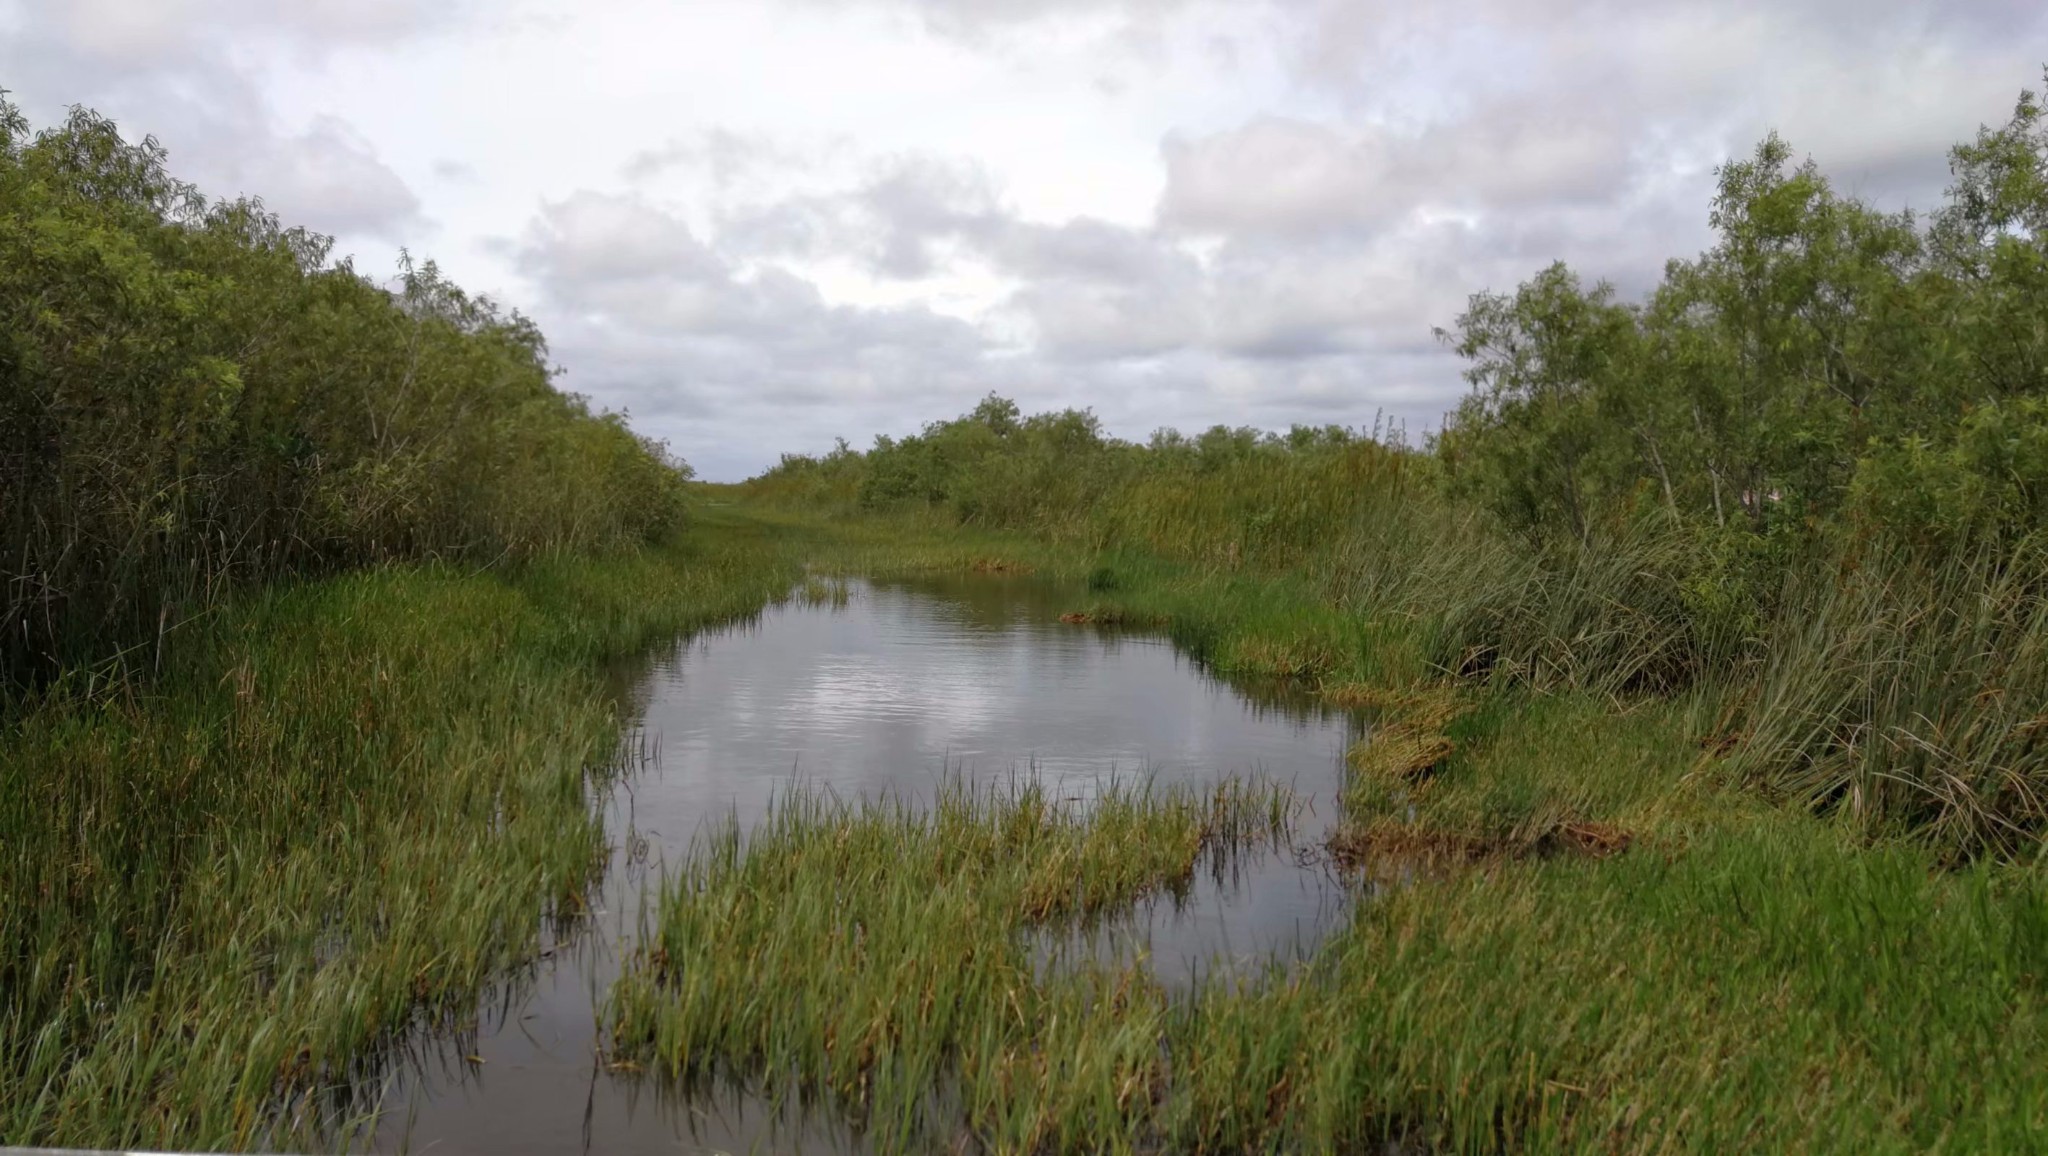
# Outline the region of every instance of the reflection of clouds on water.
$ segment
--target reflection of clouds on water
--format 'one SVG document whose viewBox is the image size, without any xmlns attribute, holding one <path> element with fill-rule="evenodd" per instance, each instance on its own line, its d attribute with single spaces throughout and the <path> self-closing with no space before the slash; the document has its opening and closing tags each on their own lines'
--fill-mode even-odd
<svg viewBox="0 0 2048 1156">
<path fill-rule="evenodd" d="M 915 721 L 923 733 L 941 742 L 951 734 L 985 729 L 1000 709 L 997 679 L 989 677 L 985 661 L 960 662 L 962 656 L 934 652 L 926 663 L 907 669 L 883 655 L 834 656 L 820 662 L 810 673 L 805 686 L 790 697 L 793 712 L 808 716 L 827 737 L 837 731 L 852 740 L 855 729 L 872 721 L 899 718 Z"/>
<path fill-rule="evenodd" d="M 593 993 L 602 997 L 631 943 L 642 896 L 705 828 L 734 820 L 750 828 L 774 800 L 800 786 L 856 797 L 927 798 L 948 776 L 999 791 L 1034 775 L 1080 811 L 1111 782 L 1206 785 L 1229 775 L 1260 771 L 1316 801 L 1297 838 L 1314 845 L 1333 807 L 1353 721 L 1284 684 L 1226 685 L 1157 637 L 1058 624 L 1067 596 L 1034 582 L 966 577 L 915 584 L 849 583 L 847 600 L 792 601 L 613 671 L 622 711 L 639 710 L 639 732 L 659 756 L 600 800 L 615 844 L 632 837 L 644 853 L 630 862 L 616 847 L 583 937 L 555 955 L 468 1039 L 429 1037 L 423 1049 L 446 1063 L 403 1072 L 375 1147 L 470 1151 L 674 1151 L 677 1139 L 703 1124 L 702 1104 L 675 1105 L 593 1071 Z M 1143 953 L 1168 982 L 1304 953 L 1343 918 L 1347 896 L 1285 848 L 1251 852 L 1220 870 L 1199 872 L 1186 896 L 1151 900 L 1079 937 L 1046 936 L 1047 956 L 1129 959 Z M 797 1149 L 817 1138 L 761 1131 L 774 1114 L 747 1100 L 702 1138 L 731 1149 Z"/>
<path fill-rule="evenodd" d="M 1057 623 L 1066 596 L 1037 583 L 983 579 L 851 585 L 845 603 L 778 606 L 744 631 L 710 636 L 677 650 L 656 677 L 646 726 L 664 736 L 660 770 L 639 780 L 640 817 L 673 838 L 709 817 L 753 824 L 774 798 L 798 787 L 825 788 L 842 797 L 927 797 L 947 777 L 999 790 L 1023 778 L 1048 782 L 1058 797 L 1084 807 L 1110 783 L 1205 786 L 1230 775 L 1261 774 L 1293 786 L 1306 800 L 1300 839 L 1313 846 L 1335 813 L 1344 750 L 1355 736 L 1357 720 L 1280 680 L 1227 684 L 1156 635 L 1111 632 Z M 1274 951 L 1289 956 L 1321 939 L 1340 903 L 1327 879 L 1301 868 L 1285 848 L 1244 862 L 1227 877 L 1200 880 L 1185 904 L 1149 904 L 1116 923 L 1117 951 L 1148 950 L 1158 967 L 1187 974 L 1217 954 L 1243 961 Z"/>
<path fill-rule="evenodd" d="M 745 630 L 709 636 L 677 650 L 655 680 L 662 687 L 648 707 L 648 725 L 664 734 L 662 784 L 675 805 L 737 803 L 744 819 L 773 788 L 799 777 L 846 792 L 883 789 L 916 794 L 949 770 L 985 780 L 1027 771 L 1062 780 L 1150 775 L 1162 782 L 1211 779 L 1223 774 L 1263 771 L 1296 781 L 1305 771 L 1326 778 L 1351 724 L 1290 687 L 1260 684 L 1249 697 L 1213 678 L 1160 638 L 1073 628 L 1055 622 L 1062 600 L 1037 584 L 980 579 L 919 585 L 852 583 L 845 604 L 794 603 L 773 609 Z"/>
</svg>

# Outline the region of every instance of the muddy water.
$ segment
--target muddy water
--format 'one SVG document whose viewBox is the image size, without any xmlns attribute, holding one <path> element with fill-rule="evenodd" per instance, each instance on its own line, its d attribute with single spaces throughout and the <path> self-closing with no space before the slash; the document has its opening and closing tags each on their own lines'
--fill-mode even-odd
<svg viewBox="0 0 2048 1156">
<path fill-rule="evenodd" d="M 982 577 L 910 584 L 850 583 L 840 597 L 774 606 L 752 623 L 699 636 L 623 676 L 622 697 L 637 713 L 645 765 L 598 798 L 613 844 L 610 868 L 583 924 L 554 938 L 541 964 L 480 1009 L 474 1031 L 421 1036 L 386 1081 L 386 1112 L 372 1142 L 375 1150 L 444 1153 L 835 1151 L 857 1146 L 828 1120 L 777 1118 L 749 1099 L 677 1101 L 646 1080 L 609 1071 L 597 1055 L 596 1009 L 633 944 L 642 900 L 658 889 L 662 862 L 682 859 L 700 830 L 731 817 L 750 825 L 778 797 L 798 788 L 829 789 L 845 797 L 928 796 L 948 777 L 995 785 L 1034 775 L 1065 797 L 1085 798 L 1109 781 L 1202 785 L 1233 774 L 1259 773 L 1293 785 L 1308 801 L 1296 847 L 1252 855 L 1224 877 L 1203 877 L 1183 902 L 1154 901 L 1097 933 L 1086 947 L 1098 954 L 1145 955 L 1166 982 L 1303 955 L 1315 946 L 1347 909 L 1341 886 L 1313 861 L 1358 722 L 1282 685 L 1230 685 L 1211 676 L 1160 638 L 1059 624 L 1075 596 L 1029 580 Z"/>
</svg>

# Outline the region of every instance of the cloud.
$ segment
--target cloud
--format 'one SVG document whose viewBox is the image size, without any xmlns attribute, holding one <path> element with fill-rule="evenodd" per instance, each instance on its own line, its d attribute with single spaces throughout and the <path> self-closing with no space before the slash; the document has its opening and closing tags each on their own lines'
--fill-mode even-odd
<svg viewBox="0 0 2048 1156">
<path fill-rule="evenodd" d="M 1212 284 L 1199 259 L 1160 233 L 1084 218 L 1052 226 L 999 217 L 985 222 L 966 238 L 991 265 L 1019 284 L 1002 308 L 1029 333 L 1039 356 L 1064 364 L 1156 357 L 1180 349 L 1205 347 L 1210 324 Z"/>
<path fill-rule="evenodd" d="M 520 256 L 521 267 L 550 287 L 581 292 L 585 288 L 660 280 L 701 284 L 725 279 L 730 275 L 725 263 L 697 238 L 683 221 L 634 196 L 600 194 L 586 191 L 544 207 Z"/>
<path fill-rule="evenodd" d="M 1115 432 L 1141 438 L 1155 426 L 1369 420 L 1382 409 L 1422 429 L 1462 392 L 1457 361 L 1430 337 L 1482 289 L 1508 289 L 1557 258 L 1632 295 L 1705 244 L 1714 168 L 1776 128 L 1845 190 L 1890 205 L 1931 206 L 1947 182 L 1946 147 L 2008 113 L 2015 90 L 2039 79 L 2048 8 L 2018 0 L 1686 0 L 1441 0 L 797 0 L 669 5 L 653 0 L 522 0 L 510 10 L 450 0 L 0 0 L 0 75 L 44 122 L 65 102 L 86 102 L 169 144 L 176 169 L 212 192 L 257 192 L 289 219 L 382 245 L 444 239 L 543 323 L 571 384 L 665 436 L 713 478 L 751 473 L 783 451 L 912 430 L 998 389 L 1031 409 L 1091 404 Z"/>
<path fill-rule="evenodd" d="M 976 236 L 998 219 L 1002 211 L 991 183 L 986 174 L 970 166 L 950 165 L 922 157 L 896 158 L 854 196 L 855 203 L 867 222 L 877 226 L 868 262 L 878 274 L 898 278 L 918 278 L 930 275 L 935 266 L 934 241 L 951 236 Z"/>
<path fill-rule="evenodd" d="M 800 0 L 805 5 L 823 8 L 873 7 L 908 14 L 931 33 L 986 48 L 1006 48 L 1000 38 L 1012 36 L 1023 26 L 1084 22 L 1092 24 L 1101 34 L 1130 42 L 1149 38 L 1162 22 L 1197 4 L 1200 0 Z"/>
<path fill-rule="evenodd" d="M 772 264 L 748 268 L 725 258 L 698 239 L 682 219 L 636 197 L 584 191 L 544 207 L 517 252 L 518 267 L 534 282 L 550 308 L 582 318 L 584 323 L 690 347 L 728 346 L 739 360 L 755 366 L 814 370 L 837 362 L 923 350 L 942 360 L 965 361 L 980 357 L 985 345 L 970 326 L 919 307 L 884 309 L 829 304 L 812 283 Z"/>
<path fill-rule="evenodd" d="M 1199 274 L 1199 265 L 1190 255 L 1156 233 L 1089 218 L 1077 218 L 1056 226 L 1035 225 L 1013 220 L 1002 220 L 997 227 L 979 230 L 991 256 L 1006 270 L 1026 279 L 1144 284 Z"/>
<path fill-rule="evenodd" d="M 810 281 L 771 264 L 748 266 L 729 260 L 704 243 L 680 217 L 633 195 L 582 192 L 544 206 L 516 251 L 516 262 L 539 293 L 534 312 L 547 328 L 556 357 L 569 368 L 568 383 L 608 405 L 632 411 L 709 476 L 738 476 L 762 465 L 755 432 L 768 423 L 781 427 L 790 446 L 811 445 L 913 409 L 925 416 L 976 395 L 990 347 L 972 326 L 921 307 L 869 308 L 831 304 Z"/>
<path fill-rule="evenodd" d="M 1646 5 L 1609 0 L 1452 0 L 1420 7 L 1375 0 L 1303 0 L 1283 36 L 1298 81 L 1357 116 L 1416 127 L 1414 139 L 1540 143 L 1542 154 L 1561 158 L 1574 127 L 1583 127 L 1582 147 L 1598 150 L 1601 139 L 1617 139 L 1639 170 L 1689 163 L 1702 172 L 1775 129 L 1853 187 L 1877 199 L 1925 203 L 1945 182 L 1945 149 L 1985 117 L 2003 117 L 2015 89 L 2038 76 L 2039 46 L 2048 35 L 2048 8 L 2018 0 L 1963 0 L 1936 8 L 1907 0 L 1678 0 Z M 1540 183 L 1544 169 L 1511 149 L 1506 171 Z"/>
<path fill-rule="evenodd" d="M 878 278 L 918 280 L 931 276 L 945 259 L 942 248 L 965 239 L 977 239 L 1002 226 L 1007 210 L 999 203 L 991 178 L 976 166 L 913 153 L 868 161 L 864 176 L 853 187 L 747 203 L 719 215 L 721 245 L 751 256 L 850 260 Z"/>
<path fill-rule="evenodd" d="M 1162 293 L 1159 288 L 1141 283 L 1080 285 L 1039 283 L 1020 288 L 1007 305 L 1029 324 L 1037 354 L 1058 363 L 1106 363 L 1127 359 L 1152 357 L 1201 345 L 1207 312 L 1200 286 L 1176 287 L 1178 292 Z"/>
<path fill-rule="evenodd" d="M 701 178 L 711 188 L 723 193 L 744 192 L 747 186 L 781 173 L 804 170 L 818 158 L 763 136 L 743 134 L 723 128 L 710 128 L 686 138 L 671 138 L 656 146 L 635 151 L 620 168 L 620 173 L 629 183 L 644 184 L 682 168 Z"/>
<path fill-rule="evenodd" d="M 1569 117 L 1530 108 L 1502 105 L 1477 110 L 1461 119 L 1408 134 L 1374 124 L 1353 131 L 1274 115 L 1260 117 L 1236 129 L 1197 139 L 1170 138 L 1163 147 L 1168 184 L 1159 209 L 1163 224 L 1194 232 L 1340 238 L 1386 228 L 1419 211 L 1512 211 L 1528 207 L 1607 200 L 1625 189 L 1630 177 L 1630 143 L 1622 127 L 1588 116 Z"/>
<path fill-rule="evenodd" d="M 1468 182 L 1402 175 L 1366 215 L 1332 195 L 1330 218 L 1287 210 L 1265 218 L 1254 196 L 1202 220 L 1202 235 L 1163 207 L 1158 222 L 1141 226 L 1082 217 L 1052 224 L 1022 218 L 984 167 L 932 154 L 876 157 L 846 186 L 747 203 L 699 231 L 642 195 L 585 192 L 543 207 L 520 250 L 521 267 L 542 288 L 545 322 L 575 381 L 665 432 L 711 477 L 738 477 L 767 463 L 762 447 L 822 450 L 840 433 L 913 431 L 926 420 L 963 411 L 990 388 L 1016 396 L 1030 409 L 1091 405 L 1120 434 L 1142 437 L 1158 424 L 1285 426 L 1297 421 L 1369 422 L 1381 411 L 1419 433 L 1456 399 L 1463 382 L 1430 330 L 1453 319 L 1474 289 L 1512 284 L 1557 256 L 1581 263 L 1591 274 L 1644 285 L 1665 258 L 1703 240 L 1704 203 L 1682 203 L 1625 169 L 1616 188 L 1546 176 L 1533 184 L 1481 173 Z M 919 279 L 979 266 L 1006 286 L 980 316 L 963 320 L 923 310 L 833 306 L 816 286 L 783 266 L 846 261 L 883 281 Z M 1340 134 L 1328 133 L 1335 156 L 1351 157 Z"/>
<path fill-rule="evenodd" d="M 272 0 L 64 0 L 37 22 L 43 35 L 62 42 L 86 61 L 121 67 L 180 65 L 196 59 L 216 59 L 221 30 L 232 28 L 239 37 L 262 37 L 286 42 L 303 51 L 321 53 L 343 44 L 386 44 L 442 25 L 457 15 L 455 4 L 428 0 L 302 0 L 279 4 Z"/>
<path fill-rule="evenodd" d="M 47 119 L 58 105 L 81 104 L 111 115 L 129 136 L 156 135 L 171 149 L 173 170 L 212 197 L 257 196 L 289 222 L 345 237 L 402 245 L 431 229 L 417 195 L 371 143 L 340 117 L 319 114 L 297 131 L 274 122 L 257 79 L 238 66 L 218 30 L 223 26 L 318 54 L 346 42 L 385 43 L 432 27 L 447 6 L 392 0 L 319 0 L 286 6 L 251 0 L 76 0 L 66 5 L 25 5 L 14 9 L 11 33 L 0 45 L 0 71 Z"/>
<path fill-rule="evenodd" d="M 702 248 L 747 259 L 852 260 L 879 278 L 918 277 L 964 262 L 985 267 L 1010 287 L 977 323 L 880 311 L 837 311 L 837 324 L 819 324 L 823 302 L 807 293 L 771 311 L 750 302 L 755 288 L 729 266 L 711 293 L 680 259 L 666 289 L 610 284 L 601 308 L 645 330 L 688 331 L 699 355 L 718 337 L 745 335 L 753 353 L 806 381 L 848 365 L 886 365 L 900 380 L 921 380 L 938 408 L 916 411 L 888 390 L 843 412 L 874 427 L 905 429 L 964 408 L 989 388 L 1010 392 L 1031 407 L 1091 405 L 1126 433 L 1141 437 L 1167 413 L 1180 423 L 1285 424 L 1309 414 L 1322 421 L 1357 410 L 1361 391 L 1399 399 L 1428 396 L 1437 407 L 1456 390 L 1456 371 L 1438 356 L 1428 326 L 1446 319 L 1462 297 L 1413 291 L 1413 256 L 1397 242 L 1367 249 L 1273 246 L 1255 237 L 1228 243 L 1205 259 L 1187 239 L 1170 231 L 1083 218 L 1052 225 L 1026 220 L 1004 204 L 984 172 L 928 157 L 895 157 L 869 167 L 867 178 L 832 194 L 805 194 L 728 217 Z M 672 217 L 632 229 L 646 252 L 668 247 L 661 238 L 684 227 Z M 936 322 L 958 343 L 935 375 L 925 352 Z M 703 380 L 761 368 L 729 357 Z M 842 375 L 805 395 L 825 399 L 851 383 Z M 618 246 L 590 235 L 575 245 L 602 255 Z M 550 257 L 557 270 L 591 260 Z M 587 308 L 594 294 L 587 286 L 575 292 Z M 553 206 L 543 216 L 559 220 L 567 208 Z M 790 343 L 801 332 L 813 338 L 799 349 Z M 701 395 L 692 412 L 710 416 Z"/>
<path fill-rule="evenodd" d="M 404 181 L 377 157 L 373 147 L 341 120 L 319 116 L 305 133 L 272 135 L 262 150 L 225 150 L 210 141 L 215 176 L 205 183 L 215 191 L 260 194 L 267 205 L 294 223 L 306 224 L 324 233 L 377 238 L 401 244 L 421 225 L 421 202 Z"/>
</svg>

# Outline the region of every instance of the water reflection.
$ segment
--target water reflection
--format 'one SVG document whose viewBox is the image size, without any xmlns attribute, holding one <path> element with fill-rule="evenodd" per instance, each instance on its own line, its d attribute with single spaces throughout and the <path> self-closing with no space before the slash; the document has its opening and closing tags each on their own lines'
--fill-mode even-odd
<svg viewBox="0 0 2048 1156">
<path fill-rule="evenodd" d="M 949 776 L 996 786 L 1030 774 L 1052 783 L 1063 797 L 1088 797 L 1110 780 L 1202 785 L 1233 774 L 1258 773 L 1292 784 L 1307 802 L 1298 845 L 1243 855 L 1201 876 L 1183 896 L 1156 899 L 1072 939 L 1042 945 L 1047 955 L 1145 956 L 1166 983 L 1302 957 L 1344 916 L 1344 892 L 1310 854 L 1334 811 L 1344 750 L 1356 736 L 1357 721 L 1282 683 L 1233 686 L 1213 677 L 1160 638 L 1059 624 L 1068 594 L 1029 579 L 978 576 L 926 582 L 849 584 L 842 597 L 794 601 L 618 670 L 621 702 L 637 713 L 647 765 L 598 797 L 614 846 L 609 870 L 580 929 L 553 942 L 532 976 L 497 994 L 472 1033 L 423 1036 L 388 1081 L 387 1112 L 372 1142 L 379 1151 L 466 1152 L 846 1150 L 857 1140 L 827 1121 L 750 1101 L 661 1094 L 599 1056 L 594 1012 L 631 949 L 642 899 L 658 886 L 661 866 L 685 856 L 696 833 L 731 816 L 750 826 L 776 798 L 798 788 L 827 789 L 844 796 L 929 797 Z"/>
</svg>

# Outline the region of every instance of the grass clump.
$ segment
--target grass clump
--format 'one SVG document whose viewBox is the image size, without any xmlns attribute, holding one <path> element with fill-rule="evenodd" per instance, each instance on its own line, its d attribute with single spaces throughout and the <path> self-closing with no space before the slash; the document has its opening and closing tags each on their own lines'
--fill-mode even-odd
<svg viewBox="0 0 2048 1156">
<path fill-rule="evenodd" d="M 1762 661 L 1733 762 L 1736 774 L 1771 797 L 1817 808 L 1838 808 L 1879 833 L 1924 839 L 1951 859 L 1980 854 L 2035 858 L 2048 817 L 2048 786 L 2042 782 L 2048 714 L 2048 570 L 2038 549 L 2012 557 L 1960 555 L 1924 565 L 1890 557 L 1811 581 L 1777 629 L 1778 643 Z"/>
<path fill-rule="evenodd" d="M 1643 839 L 1654 849 L 1675 850 L 1704 824 L 1740 822 L 1764 811 L 1759 802 L 1720 787 L 1716 776 L 1703 776 L 1695 734 L 1703 704 L 1645 702 L 1626 712 L 1586 696 L 1534 696 L 1502 690 L 1481 698 L 1446 693 L 1376 729 L 1350 752 L 1342 820 L 1330 843 L 1341 860 L 1375 869 L 1573 854 L 1603 858 L 1629 850 Z"/>
<path fill-rule="evenodd" d="M 1142 962 L 1118 969 L 1040 959 L 1046 939 L 1035 932 L 1102 919 L 1148 896 L 1184 894 L 1200 867 L 1283 836 L 1293 815 L 1288 793 L 1277 786 L 1231 782 L 1204 793 L 1109 789 L 1077 806 L 1057 803 L 1034 783 L 1000 795 L 947 787 L 927 812 L 898 803 L 846 804 L 804 794 L 787 799 L 750 835 L 731 827 L 710 840 L 666 886 L 641 956 L 613 991 L 607 1013 L 617 1054 L 691 1083 L 731 1078 L 779 1095 L 815 1096 L 850 1114 L 885 1148 L 908 1150 L 945 1142 L 960 1132 L 1001 1151 L 1127 1146 L 1158 1126 L 1154 1111 L 1169 1069 L 1161 1052 L 1168 1002 Z"/>
</svg>

